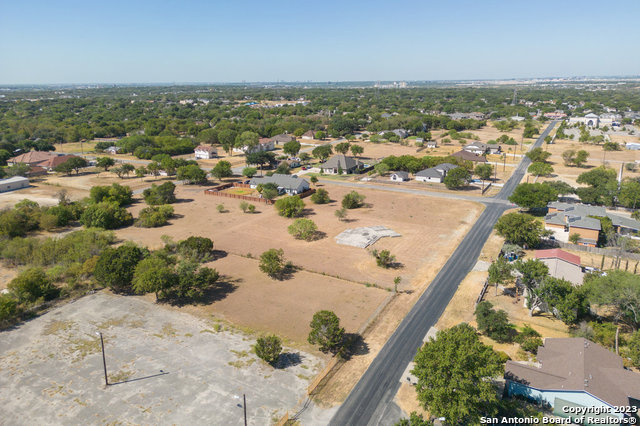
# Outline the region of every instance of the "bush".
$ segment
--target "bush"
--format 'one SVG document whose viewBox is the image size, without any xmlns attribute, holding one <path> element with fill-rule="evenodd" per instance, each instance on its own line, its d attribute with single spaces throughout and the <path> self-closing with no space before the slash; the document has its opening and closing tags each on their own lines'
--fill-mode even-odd
<svg viewBox="0 0 640 426">
<path fill-rule="evenodd" d="M 55 299 L 59 294 L 59 289 L 55 287 L 45 273 L 43 269 L 39 268 L 29 268 L 21 273 L 8 284 L 8 288 L 12 295 L 21 303 L 35 303 L 40 300 L 45 301 Z"/>
<path fill-rule="evenodd" d="M 133 216 L 125 209 L 121 207 L 116 203 L 111 202 L 103 202 L 95 204 L 89 205 L 85 210 L 80 218 L 80 222 L 86 227 L 94 227 L 106 229 L 114 229 L 130 225 L 133 221 Z"/>
<path fill-rule="evenodd" d="M 201 262 L 205 262 L 211 259 L 214 244 L 212 240 L 205 237 L 192 236 L 177 243 L 177 252 L 186 259 Z"/>
<path fill-rule="evenodd" d="M 510 322 L 509 324 L 507 313 L 503 310 L 495 311 L 491 303 L 487 301 L 483 301 L 477 305 L 475 312 L 476 319 L 478 326 L 478 330 L 494 340 L 503 343 L 512 341 L 514 337 L 514 327 Z"/>
<path fill-rule="evenodd" d="M 317 189 L 315 193 L 310 196 L 311 201 L 316 204 L 325 204 L 330 202 L 330 198 L 327 190 L 320 188 L 321 189 Z"/>
<path fill-rule="evenodd" d="M 207 182 L 207 173 L 201 169 L 199 166 L 191 164 L 177 168 L 177 179 L 185 181 L 189 184 L 203 184 Z"/>
<path fill-rule="evenodd" d="M 288 196 L 280 199 L 276 201 L 275 206 L 276 209 L 281 216 L 292 218 L 301 216 L 303 212 L 305 204 L 300 198 L 300 197 L 296 195 L 294 196 Z"/>
<path fill-rule="evenodd" d="M 522 349 L 533 354 L 536 354 L 539 346 L 541 346 L 543 343 L 541 336 L 537 331 L 528 325 L 525 325 L 515 338 L 515 341 L 519 343 Z"/>
<path fill-rule="evenodd" d="M 301 239 L 303 240 L 310 241 L 314 239 L 317 233 L 317 226 L 312 220 L 304 218 L 299 218 L 294 221 L 288 228 L 288 232 L 297 239 Z"/>
<path fill-rule="evenodd" d="M 396 257 L 391 254 L 389 250 L 383 250 L 379 251 L 374 249 L 371 253 L 375 257 L 377 266 L 385 268 L 390 268 L 395 263 Z"/>
<path fill-rule="evenodd" d="M 158 227 L 168 224 L 168 219 L 172 217 L 174 213 L 174 208 L 166 204 L 161 206 L 152 206 L 145 208 L 140 211 L 139 218 L 135 221 L 135 226 L 147 228 Z"/>
<path fill-rule="evenodd" d="M 342 207 L 346 209 L 353 209 L 361 207 L 364 205 L 365 196 L 360 194 L 355 191 L 351 191 L 343 197 L 342 203 Z"/>
<path fill-rule="evenodd" d="M 282 350 L 282 346 L 280 338 L 274 335 L 271 335 L 258 338 L 255 346 L 254 347 L 256 355 L 263 360 L 268 363 L 273 365 L 277 363 Z"/>
<path fill-rule="evenodd" d="M 17 301 L 12 297 L 8 295 L 4 294 L 0 294 L 0 324 L 13 320 L 19 313 Z"/>
<path fill-rule="evenodd" d="M 133 192 L 130 187 L 120 185 L 115 183 L 110 186 L 95 186 L 90 189 L 90 199 L 95 203 L 108 202 L 112 202 L 122 206 L 131 204 L 133 201 Z"/>
<path fill-rule="evenodd" d="M 218 212 L 219 213 L 224 213 L 226 210 L 224 204 L 218 204 L 216 207 L 216 209 Z"/>
<path fill-rule="evenodd" d="M 176 198 L 174 194 L 175 189 L 175 185 L 171 182 L 166 182 L 158 186 L 153 184 L 151 188 L 148 188 L 143 191 L 143 197 L 146 203 L 150 205 L 158 205 L 176 203 Z"/>
</svg>

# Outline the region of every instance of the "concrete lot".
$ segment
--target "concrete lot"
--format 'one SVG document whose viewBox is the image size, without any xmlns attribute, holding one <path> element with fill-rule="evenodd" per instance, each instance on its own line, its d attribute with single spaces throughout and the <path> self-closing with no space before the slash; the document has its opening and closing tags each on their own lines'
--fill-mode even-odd
<svg viewBox="0 0 640 426">
<path fill-rule="evenodd" d="M 322 362 L 314 356 L 284 349 L 280 368 L 275 369 L 265 364 L 249 351 L 256 338 L 231 331 L 222 331 L 217 324 L 156 305 L 137 297 L 122 297 L 103 292 L 85 297 L 28 322 L 15 329 L 0 333 L 0 424 L 12 425 L 57 424 L 194 424 L 243 425 L 242 393 L 246 393 L 249 424 L 258 425 L 269 424 L 294 406 L 303 397 L 310 378 L 322 368 Z M 105 387 L 98 337 L 95 333 L 103 331 L 111 386 Z"/>
</svg>

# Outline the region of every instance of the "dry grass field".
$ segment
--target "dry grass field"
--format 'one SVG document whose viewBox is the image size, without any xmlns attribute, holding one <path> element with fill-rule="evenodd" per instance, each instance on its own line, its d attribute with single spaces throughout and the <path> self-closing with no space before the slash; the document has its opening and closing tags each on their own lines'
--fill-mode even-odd
<svg viewBox="0 0 640 426">
<path fill-rule="evenodd" d="M 416 279 L 420 280 L 425 268 L 444 253 L 450 253 L 471 226 L 480 211 L 481 206 L 468 202 L 447 200 L 448 208 L 444 211 L 439 200 L 428 197 L 422 197 L 371 190 L 361 190 L 369 206 L 349 211 L 347 222 L 340 222 L 333 213 L 340 207 L 338 201 L 323 205 L 314 205 L 306 198 L 306 216 L 314 221 L 324 236 L 313 242 L 295 240 L 286 230 L 293 220 L 278 216 L 274 207 L 256 203 L 256 214 L 243 214 L 239 207 L 240 200 L 204 195 L 202 186 L 178 186 L 176 196 L 183 201 L 173 205 L 178 216 L 171 225 L 155 229 L 126 228 L 116 232 L 121 239 L 132 240 L 151 247 L 159 247 L 162 243 L 160 237 L 165 234 L 179 240 L 195 234 L 212 238 L 217 248 L 233 254 L 258 256 L 269 248 L 282 248 L 287 259 L 303 269 L 361 283 L 368 283 L 392 289 L 394 277 L 401 276 L 403 280 L 402 288 L 406 288 Z M 364 249 L 336 244 L 334 237 L 347 228 L 384 225 L 401 234 L 400 238 L 383 238 L 369 249 L 389 249 L 403 266 L 397 269 L 384 269 L 376 266 L 374 258 Z M 332 200 L 341 200 L 348 190 L 342 187 L 326 185 Z M 144 202 L 130 208 L 135 217 L 144 206 Z M 217 213 L 215 206 L 224 203 L 227 213 Z"/>
</svg>

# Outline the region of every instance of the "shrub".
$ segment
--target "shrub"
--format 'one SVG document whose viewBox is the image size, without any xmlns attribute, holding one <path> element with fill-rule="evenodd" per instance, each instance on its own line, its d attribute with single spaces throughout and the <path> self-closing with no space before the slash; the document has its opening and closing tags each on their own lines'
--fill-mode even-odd
<svg viewBox="0 0 640 426">
<path fill-rule="evenodd" d="M 268 363 L 273 365 L 277 363 L 282 350 L 282 346 L 280 338 L 274 335 L 271 335 L 258 338 L 255 346 L 254 347 L 256 355 L 263 360 Z"/>
<path fill-rule="evenodd" d="M 166 204 L 161 206 L 152 206 L 145 208 L 140 211 L 139 218 L 135 221 L 135 226 L 147 228 L 158 227 L 168 224 L 168 219 L 172 217 L 174 213 L 174 208 Z"/>
<path fill-rule="evenodd" d="M 361 207 L 364 205 L 365 196 L 360 194 L 355 191 L 351 191 L 343 197 L 342 203 L 342 207 L 346 209 L 353 209 Z"/>
<path fill-rule="evenodd" d="M 374 249 L 371 254 L 375 257 L 377 266 L 385 268 L 390 268 L 395 263 L 396 257 L 391 254 L 389 250 L 383 250 L 379 251 Z"/>
<path fill-rule="evenodd" d="M 116 203 L 120 206 L 128 205 L 133 202 L 133 193 L 130 187 L 120 185 L 115 183 L 110 186 L 95 186 L 90 189 L 90 198 L 94 203 L 107 202 L 112 202 Z"/>
<path fill-rule="evenodd" d="M 297 239 L 301 239 L 303 240 L 310 241 L 314 239 L 317 233 L 317 226 L 312 220 L 304 218 L 299 218 L 294 221 L 288 228 L 288 232 Z"/>
<path fill-rule="evenodd" d="M 286 217 L 292 218 L 301 216 L 303 212 L 305 204 L 300 198 L 300 197 L 296 195 L 294 196 L 288 196 L 280 199 L 275 202 L 275 207 L 280 215 Z"/>
<path fill-rule="evenodd" d="M 177 243 L 177 252 L 185 258 L 194 261 L 205 262 L 211 259 L 211 257 L 214 245 L 211 239 L 204 237 L 192 236 Z"/>
<path fill-rule="evenodd" d="M 39 268 L 29 268 L 21 273 L 8 284 L 8 289 L 16 298 L 21 303 L 34 303 L 40 300 L 51 300 L 59 296 L 59 289 L 55 287 L 45 273 L 43 269 Z"/>
<path fill-rule="evenodd" d="M 311 195 L 310 199 L 313 203 L 318 204 L 325 204 L 330 202 L 330 198 L 327 190 L 320 188 L 321 189 L 317 189 L 315 193 Z"/>
<path fill-rule="evenodd" d="M 85 210 L 80 218 L 80 222 L 86 227 L 96 227 L 106 229 L 115 229 L 121 227 L 130 225 L 133 221 L 133 216 L 125 209 L 121 207 L 116 203 L 112 202 L 102 202 L 95 204 L 89 205 Z"/>
<path fill-rule="evenodd" d="M 96 263 L 94 271 L 94 275 L 98 283 L 107 287 L 117 293 L 126 293 L 132 290 L 131 284 L 135 268 L 140 261 L 148 255 L 148 250 L 136 246 L 132 244 L 125 244 L 116 248 L 107 248 L 101 254 Z"/>
<path fill-rule="evenodd" d="M 475 315 L 479 331 L 485 334 L 498 342 L 508 342 L 512 341 L 515 333 L 514 326 L 509 323 L 507 313 L 503 310 L 495 311 L 491 303 L 487 301 L 483 301 L 476 306 Z"/>
<path fill-rule="evenodd" d="M 347 214 L 347 210 L 343 208 L 336 210 L 334 213 L 337 218 L 341 221 L 342 221 L 346 220 Z"/>
<path fill-rule="evenodd" d="M 226 210 L 224 204 L 218 204 L 216 207 L 216 209 L 218 212 L 219 213 L 224 213 Z"/>
<path fill-rule="evenodd" d="M 543 345 L 543 343 L 542 339 L 538 337 L 533 337 L 535 338 L 530 338 L 523 341 L 520 345 L 523 350 L 529 352 L 533 354 L 537 354 L 537 351 L 539 347 Z"/>
<path fill-rule="evenodd" d="M 0 294 L 0 323 L 6 322 L 11 320 L 15 318 L 19 312 L 18 307 L 16 300 L 12 297 L 8 295 L 4 294 Z"/>
<path fill-rule="evenodd" d="M 151 188 L 148 188 L 143 191 L 143 197 L 146 203 L 150 205 L 155 205 L 170 204 L 175 202 L 176 198 L 174 194 L 175 189 L 175 185 L 171 182 L 166 182 L 158 186 L 158 185 L 153 184 Z"/>
</svg>

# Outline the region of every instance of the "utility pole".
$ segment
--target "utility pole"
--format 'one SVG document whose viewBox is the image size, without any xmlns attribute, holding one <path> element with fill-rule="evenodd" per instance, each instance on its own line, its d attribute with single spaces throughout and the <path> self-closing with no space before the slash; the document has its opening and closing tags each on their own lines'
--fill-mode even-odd
<svg viewBox="0 0 640 426">
<path fill-rule="evenodd" d="M 105 386 L 109 386 L 108 380 L 106 362 L 104 346 L 103 336 L 101 332 L 98 332 L 95 334 L 99 335 L 101 344 L 102 354 L 104 372 Z"/>
<path fill-rule="evenodd" d="M 243 394 L 243 400 L 244 418 L 244 425 L 247 426 L 247 418 L 246 401 L 246 394 Z"/>
</svg>

